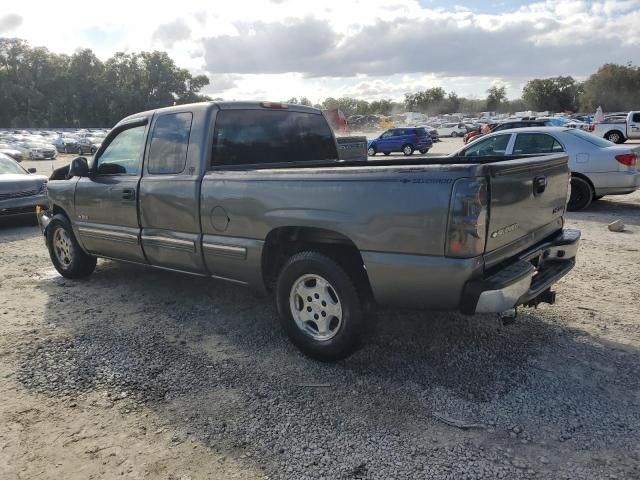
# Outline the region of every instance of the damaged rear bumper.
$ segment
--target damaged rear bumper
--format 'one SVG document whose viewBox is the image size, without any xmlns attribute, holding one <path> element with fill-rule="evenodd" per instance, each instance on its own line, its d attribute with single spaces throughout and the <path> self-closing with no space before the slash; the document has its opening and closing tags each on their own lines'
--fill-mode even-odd
<svg viewBox="0 0 640 480">
<path fill-rule="evenodd" d="M 468 314 L 481 313 L 499 313 L 513 308 L 519 305 L 536 305 L 543 302 L 553 303 L 555 296 L 550 290 L 551 286 L 573 269 L 581 235 L 580 231 L 567 229 L 518 256 L 510 263 L 490 273 L 482 278 L 467 282 L 464 289 L 461 308 L 462 313 Z"/>
</svg>

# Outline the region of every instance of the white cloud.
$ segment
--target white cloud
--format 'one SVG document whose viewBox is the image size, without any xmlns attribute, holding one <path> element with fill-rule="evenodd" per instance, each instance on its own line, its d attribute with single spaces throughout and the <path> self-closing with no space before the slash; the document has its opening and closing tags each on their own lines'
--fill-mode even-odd
<svg viewBox="0 0 640 480">
<path fill-rule="evenodd" d="M 213 82 L 207 91 L 230 98 L 257 98 L 283 99 L 303 95 L 315 99 L 346 94 L 370 98 L 401 98 L 404 92 L 437 85 L 464 95 L 484 96 L 487 88 L 498 81 L 508 85 L 509 96 L 518 96 L 523 82 L 533 76 L 568 75 L 583 77 L 605 62 L 640 62 L 640 0 L 538 0 L 521 7 L 498 11 L 480 8 L 476 1 L 458 0 L 445 8 L 429 8 L 423 0 L 325 0 L 320 4 L 289 0 L 238 0 L 212 3 L 207 0 L 182 0 L 179 5 L 158 3 L 152 8 L 144 2 L 112 0 L 107 7 L 78 0 L 66 0 L 64 7 L 48 0 L 13 2 L 7 15 L 0 14 L 0 34 L 10 34 L 58 52 L 71 53 L 80 47 L 90 47 L 103 59 L 120 50 L 166 49 L 179 65 L 210 76 Z M 60 25 L 81 25 L 73 28 L 56 28 Z"/>
</svg>

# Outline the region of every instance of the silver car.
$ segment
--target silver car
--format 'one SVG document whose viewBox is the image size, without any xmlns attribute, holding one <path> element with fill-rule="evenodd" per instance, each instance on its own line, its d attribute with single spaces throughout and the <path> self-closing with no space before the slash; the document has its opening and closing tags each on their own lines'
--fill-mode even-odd
<svg viewBox="0 0 640 480">
<path fill-rule="evenodd" d="M 515 155 L 515 156 L 549 154 L 565 152 L 569 155 L 569 166 L 572 172 L 571 185 L 571 194 L 568 205 L 570 212 L 587 208 L 593 200 L 599 199 L 606 195 L 616 195 L 632 193 L 640 187 L 640 175 L 637 164 L 640 147 L 618 145 L 580 129 L 561 127 L 532 127 L 501 131 L 480 137 L 452 155 L 466 157 Z"/>
<path fill-rule="evenodd" d="M 29 215 L 35 217 L 36 212 L 35 207 L 39 205 L 47 205 L 46 187 L 47 177 L 42 175 L 35 175 L 35 168 L 26 169 L 9 157 L 0 153 L 0 221 L 12 217 Z"/>
</svg>

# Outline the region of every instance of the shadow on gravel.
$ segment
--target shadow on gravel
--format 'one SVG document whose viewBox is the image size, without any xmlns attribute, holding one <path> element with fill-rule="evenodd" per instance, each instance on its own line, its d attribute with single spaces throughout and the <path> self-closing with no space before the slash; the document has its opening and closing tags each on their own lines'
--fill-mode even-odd
<svg viewBox="0 0 640 480">
<path fill-rule="evenodd" d="M 564 463 L 563 452 L 612 450 L 635 468 L 640 428 L 638 350 L 602 344 L 580 331 L 565 328 L 546 311 L 524 314 L 514 326 L 504 327 L 493 317 L 389 311 L 379 311 L 377 331 L 363 350 L 341 363 L 323 364 L 305 358 L 282 336 L 270 298 L 256 298 L 244 289 L 222 283 L 101 261 L 93 277 L 78 282 L 44 275 L 38 285 L 49 297 L 44 322 L 62 331 L 59 339 L 46 341 L 21 354 L 18 378 L 26 387 L 50 395 L 75 394 L 95 388 L 106 389 L 116 396 L 122 392 L 151 408 L 186 437 L 192 437 L 212 448 L 233 455 L 287 478 L 302 478 L 303 474 L 333 478 L 414 478 L 427 475 L 433 478 L 459 478 L 473 462 L 480 461 L 491 479 L 501 471 L 509 478 L 520 478 L 524 471 L 507 462 L 494 446 L 526 449 L 527 441 L 547 440 L 551 463 Z M 490 448 L 478 448 L 478 433 L 459 430 L 433 420 L 433 411 L 465 422 L 482 424 L 490 433 Z M 588 464 L 586 472 L 597 476 L 607 465 Z"/>
<path fill-rule="evenodd" d="M 625 196 L 610 196 L 594 202 L 584 211 L 575 213 L 569 213 L 567 218 L 595 221 L 601 223 L 609 223 L 618 218 L 622 219 L 625 224 L 629 225 L 640 226 L 640 203 L 622 200 Z"/>
</svg>

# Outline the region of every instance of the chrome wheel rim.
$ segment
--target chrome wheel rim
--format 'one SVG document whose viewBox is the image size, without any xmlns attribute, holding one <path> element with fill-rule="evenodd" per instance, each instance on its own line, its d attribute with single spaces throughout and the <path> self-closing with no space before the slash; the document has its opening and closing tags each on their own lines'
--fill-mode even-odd
<svg viewBox="0 0 640 480">
<path fill-rule="evenodd" d="M 609 140 L 614 143 L 617 143 L 619 140 L 619 135 L 617 134 L 610 134 L 609 136 Z"/>
<path fill-rule="evenodd" d="M 407 155 L 409 155 L 412 151 L 411 147 L 408 146 L 404 148 L 404 152 L 403 153 Z"/>
<path fill-rule="evenodd" d="M 334 337 L 340 329 L 342 324 L 343 314 L 340 300 L 333 286 L 324 278 L 315 274 L 305 274 L 298 278 L 292 285 L 290 293 L 290 307 L 293 318 L 298 328 L 307 335 L 317 341 L 327 341 Z"/>
<path fill-rule="evenodd" d="M 369 156 L 373 156 L 375 154 L 375 150 L 373 148 L 369 148 L 368 150 L 368 154 Z"/>
<path fill-rule="evenodd" d="M 62 228 L 58 228 L 54 233 L 53 246 L 54 252 L 58 261 L 62 267 L 67 268 L 71 263 L 73 258 L 72 255 L 72 246 L 70 237 L 66 230 Z"/>
</svg>

